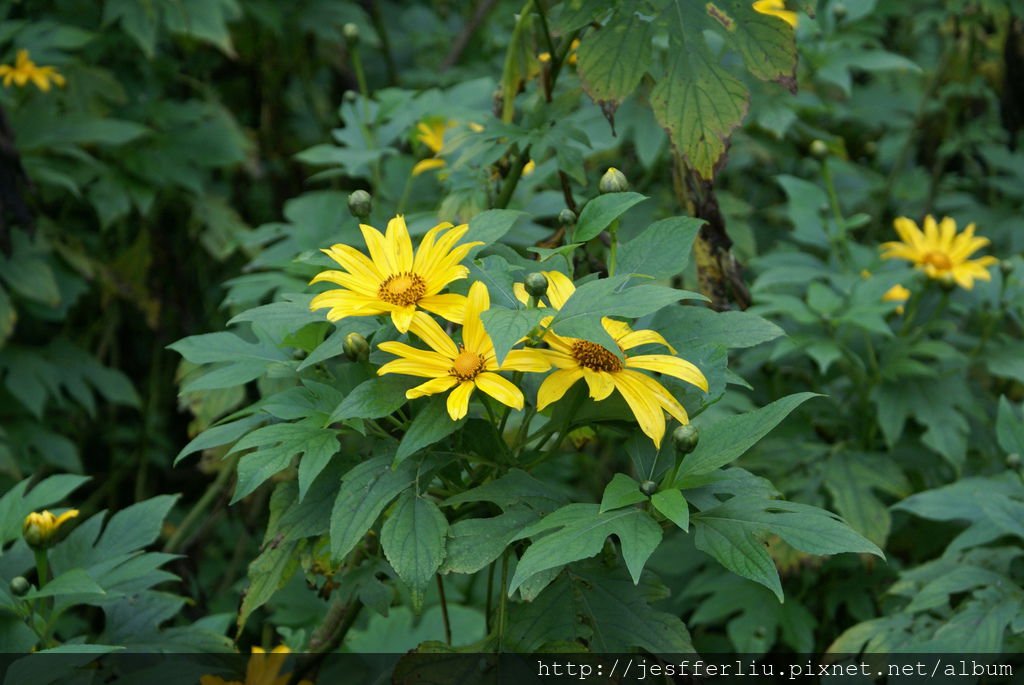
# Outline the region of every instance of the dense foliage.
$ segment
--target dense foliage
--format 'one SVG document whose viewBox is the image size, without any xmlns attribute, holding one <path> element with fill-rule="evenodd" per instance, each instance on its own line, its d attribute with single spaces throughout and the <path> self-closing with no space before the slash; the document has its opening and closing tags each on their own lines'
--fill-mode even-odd
<svg viewBox="0 0 1024 685">
<path fill-rule="evenodd" d="M 226 651 L 283 645 L 302 652 L 527 651 L 1020 651 L 1024 622 L 1024 341 L 1024 151 L 1024 11 L 1013 0 L 757 0 L 544 0 L 411 3 L 249 0 L 0 1 L 0 579 L 0 641 L 10 650 Z"/>
</svg>

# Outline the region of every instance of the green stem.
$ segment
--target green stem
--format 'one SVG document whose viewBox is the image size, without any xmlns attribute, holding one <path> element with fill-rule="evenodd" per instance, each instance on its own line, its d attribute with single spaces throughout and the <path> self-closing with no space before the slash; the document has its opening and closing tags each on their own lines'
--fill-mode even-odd
<svg viewBox="0 0 1024 685">
<path fill-rule="evenodd" d="M 436 573 L 435 575 L 441 603 L 443 624 L 446 643 L 449 647 L 452 643 L 452 633 L 448 609 L 443 581 L 440 573 Z"/>
<path fill-rule="evenodd" d="M 509 565 L 508 550 L 506 549 L 502 556 L 502 571 L 497 622 L 497 646 L 499 654 L 503 649 L 503 644 L 506 627 L 507 613 L 508 585 L 508 575 Z"/>
<path fill-rule="evenodd" d="M 42 589 L 47 583 L 49 579 L 48 557 L 45 549 L 35 549 L 34 552 L 36 564 L 39 588 Z"/>
<path fill-rule="evenodd" d="M 502 209 L 507 208 L 516 187 L 521 177 L 523 169 L 529 160 L 529 145 L 523 151 L 516 159 L 504 183 L 500 194 L 495 203 L 495 208 Z"/>
<path fill-rule="evenodd" d="M 163 551 L 167 553 L 175 553 L 185 541 L 186 536 L 193 524 L 199 520 L 229 482 L 234 473 L 239 458 L 237 453 L 230 456 L 224 462 L 217 476 L 187 514 L 166 544 Z"/>
<path fill-rule="evenodd" d="M 608 274 L 610 278 L 615 275 L 617 260 L 617 251 L 618 243 L 617 236 L 619 228 L 619 219 L 615 219 L 609 227 L 610 243 L 610 248 L 608 268 Z"/>
</svg>

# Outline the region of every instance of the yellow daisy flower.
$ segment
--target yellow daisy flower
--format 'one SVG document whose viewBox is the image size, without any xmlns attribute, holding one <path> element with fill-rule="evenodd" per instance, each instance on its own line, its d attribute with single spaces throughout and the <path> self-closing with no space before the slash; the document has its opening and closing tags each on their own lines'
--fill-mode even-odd
<svg viewBox="0 0 1024 685">
<path fill-rule="evenodd" d="M 67 81 L 53 66 L 38 66 L 30 58 L 28 50 L 20 49 L 17 53 L 15 65 L 0 65 L 0 77 L 5 87 L 10 87 L 12 83 L 22 88 L 30 81 L 42 91 L 46 92 L 50 90 L 52 84 L 63 87 Z"/>
<path fill-rule="evenodd" d="M 76 509 L 70 509 L 57 516 L 48 510 L 28 514 L 23 521 L 22 533 L 25 540 L 31 547 L 45 547 L 50 545 L 54 540 L 61 526 L 70 519 L 76 518 L 80 512 Z"/>
<path fill-rule="evenodd" d="M 767 15 L 778 17 L 796 29 L 798 18 L 796 12 L 786 10 L 784 0 L 758 0 L 753 3 L 753 8 L 756 12 Z"/>
<path fill-rule="evenodd" d="M 513 409 L 521 410 L 525 404 L 521 390 L 495 372 L 510 371 L 544 372 L 551 367 L 545 357 L 537 350 L 513 350 L 508 353 L 500 367 L 497 363 L 493 344 L 480 319 L 481 313 L 490 307 L 488 288 L 481 282 L 475 282 L 471 287 L 466 301 L 462 332 L 462 345 L 457 345 L 432 318 L 424 314 L 416 315 L 411 326 L 412 332 L 425 342 L 432 350 L 421 350 L 400 342 L 390 341 L 379 344 L 379 348 L 401 358 L 384 364 L 377 374 L 397 373 L 431 379 L 407 391 L 406 398 L 411 399 L 451 391 L 447 399 L 447 409 L 452 420 L 458 420 L 467 415 L 469 399 L 476 388 Z"/>
<path fill-rule="evenodd" d="M 291 673 L 279 674 L 290 652 L 286 646 L 282 645 L 273 649 L 269 654 L 259 647 L 252 647 L 252 655 L 247 665 L 246 677 L 244 683 L 240 681 L 225 681 L 222 677 L 211 675 L 203 675 L 200 679 L 201 685 L 288 685 L 291 679 Z M 310 681 L 303 679 L 297 685 L 311 685 Z"/>
<path fill-rule="evenodd" d="M 955 220 L 946 216 L 937 224 L 933 216 L 927 215 L 924 220 L 923 232 L 914 221 L 905 217 L 896 218 L 894 226 L 901 239 L 881 244 L 882 259 L 903 259 L 911 262 L 930 278 L 948 282 L 955 282 L 966 290 L 972 289 L 975 279 L 990 281 L 991 275 L 986 268 L 998 262 L 994 256 L 986 256 L 975 259 L 968 259 L 973 253 L 989 244 L 989 239 L 974 236 L 975 224 L 970 224 L 958 235 Z"/>
<path fill-rule="evenodd" d="M 454 122 L 435 119 L 420 122 L 417 127 L 417 139 L 427 147 L 434 156 L 420 161 L 413 167 L 412 175 L 417 176 L 427 171 L 440 168 L 446 166 L 446 161 L 437 156 L 443 148 L 445 132 L 454 126 Z"/>
<path fill-rule="evenodd" d="M 900 303 L 896 310 L 897 314 L 904 314 L 904 304 L 911 296 L 911 291 L 900 284 L 896 284 L 884 293 L 882 297 L 882 301 L 887 302 L 896 302 Z"/>
<path fill-rule="evenodd" d="M 684 425 L 690 423 L 686 411 L 667 389 L 656 380 L 640 371 L 652 371 L 676 377 L 707 392 L 709 384 L 702 372 L 690 362 L 675 356 L 676 352 L 660 334 L 651 330 L 633 330 L 627 324 L 605 317 L 601 323 L 623 353 L 624 362 L 600 345 L 589 341 L 561 336 L 549 331 L 544 338 L 550 348 L 541 351 L 557 369 L 543 381 L 538 392 L 537 407 L 539 411 L 561 398 L 581 378 L 587 382 L 591 399 L 600 401 L 606 398 L 617 389 L 629 406 L 642 430 L 659 447 L 665 432 L 665 411 Z M 552 308 L 560 309 L 576 289 L 569 277 L 557 272 L 543 272 L 549 283 L 547 297 Z M 628 351 L 644 344 L 660 344 L 673 354 L 628 355 Z M 515 295 L 525 302 L 526 292 L 523 284 L 514 284 Z"/>
<path fill-rule="evenodd" d="M 360 228 L 369 251 L 370 258 L 349 245 L 337 244 L 322 251 L 342 266 L 346 271 L 330 270 L 319 273 L 310 283 L 329 282 L 342 286 L 319 294 L 310 303 L 311 310 L 330 308 L 326 317 L 333 322 L 349 316 L 368 316 L 390 313 L 397 330 L 407 332 L 417 309 L 426 310 L 456 323 L 461 322 L 465 298 L 459 294 L 439 294 L 450 282 L 466 278 L 469 269 L 460 264 L 471 248 L 484 243 L 472 242 L 458 244 L 468 230 L 468 225 L 453 226 L 447 222 L 439 224 L 425 234 L 414 256 L 410 238 L 404 218 L 399 215 L 389 221 L 385 236 L 372 226 L 361 224 Z"/>
</svg>

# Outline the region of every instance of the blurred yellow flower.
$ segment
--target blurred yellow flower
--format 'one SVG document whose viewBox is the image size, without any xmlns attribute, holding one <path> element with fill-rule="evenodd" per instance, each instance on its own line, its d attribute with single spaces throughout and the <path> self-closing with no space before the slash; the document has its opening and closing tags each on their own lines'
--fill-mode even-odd
<svg viewBox="0 0 1024 685">
<path fill-rule="evenodd" d="M 896 284 L 883 294 L 882 300 L 886 302 L 896 302 L 900 303 L 896 310 L 897 314 L 903 314 L 904 310 L 903 304 L 911 297 L 911 291 L 900 284 Z"/>
<path fill-rule="evenodd" d="M 528 176 L 534 172 L 536 168 L 536 164 L 534 160 L 530 159 L 524 166 L 522 172 L 522 176 Z"/>
<path fill-rule="evenodd" d="M 268 654 L 260 647 L 252 647 L 252 654 L 247 665 L 245 681 L 227 681 L 218 676 L 210 675 L 203 675 L 200 679 L 201 685 L 288 685 L 291 679 L 291 674 L 280 674 L 280 670 L 284 665 L 290 651 L 286 646 L 282 645 L 275 648 Z M 311 685 L 310 681 L 304 679 L 296 685 Z"/>
<path fill-rule="evenodd" d="M 569 65 L 575 66 L 577 63 L 577 51 L 580 44 L 580 39 L 575 39 L 571 42 L 569 52 L 566 61 Z M 538 54 L 538 60 L 543 64 L 550 63 L 552 58 L 550 52 L 545 51 Z"/>
<path fill-rule="evenodd" d="M 13 83 L 19 87 L 23 87 L 30 81 L 42 91 L 46 92 L 50 90 L 52 84 L 62 88 L 67 81 L 53 66 L 38 66 L 30 58 L 28 50 L 20 49 L 17 54 L 14 66 L 6 65 L 0 65 L 0 77 L 2 77 L 4 86 L 9 87 Z"/>
<path fill-rule="evenodd" d="M 433 156 L 420 161 L 413 167 L 412 175 L 417 176 L 429 170 L 437 169 L 446 166 L 446 161 L 437 156 L 443 148 L 445 132 L 454 126 L 454 122 L 436 118 L 420 122 L 417 127 L 417 134 L 416 138 L 430 150 Z"/>
<path fill-rule="evenodd" d="M 753 9 L 759 13 L 776 17 L 784 21 L 794 28 L 796 28 L 798 22 L 798 18 L 796 12 L 786 10 L 784 0 L 758 0 L 753 3 Z"/>
<path fill-rule="evenodd" d="M 417 309 L 423 309 L 455 322 L 461 322 L 465 298 L 459 294 L 439 294 L 451 282 L 468 276 L 468 268 L 460 264 L 470 250 L 481 242 L 458 243 L 470 228 L 465 224 L 454 227 L 448 222 L 439 224 L 425 234 L 414 256 L 408 229 L 402 216 L 396 216 L 388 224 L 385 236 L 372 226 L 361 224 L 360 228 L 369 251 L 370 258 L 351 246 L 340 243 L 322 251 L 347 270 L 330 270 L 319 273 L 310 283 L 329 282 L 342 286 L 319 294 L 310 303 L 311 310 L 330 307 L 326 317 L 333 322 L 351 316 L 368 316 L 389 313 L 397 329 L 404 333 L 408 330 Z"/>
<path fill-rule="evenodd" d="M 557 369 L 543 381 L 538 391 L 537 408 L 541 410 L 559 399 L 581 378 L 586 381 L 591 399 L 598 401 L 605 399 L 617 389 L 629 406 L 642 430 L 659 448 L 666 429 L 664 413 L 668 413 L 682 424 L 689 424 L 689 419 L 685 409 L 661 383 L 639 370 L 651 371 L 676 377 L 707 392 L 709 384 L 702 372 L 690 362 L 675 356 L 676 352 L 660 334 L 651 330 L 633 330 L 625 323 L 606 317 L 601 321 L 604 329 L 615 341 L 623 355 L 622 360 L 600 345 L 589 341 L 561 336 L 549 331 L 544 338 L 550 349 L 540 351 Z M 546 295 L 551 308 L 560 309 L 576 289 L 568 276 L 553 271 L 543 273 L 549 283 Z M 627 355 L 627 351 L 645 344 L 657 344 L 666 347 L 672 354 Z M 525 303 L 527 295 L 524 284 L 517 283 L 513 286 L 516 296 Z"/>
<path fill-rule="evenodd" d="M 45 547 L 54 542 L 58 531 L 63 524 L 69 520 L 78 516 L 80 512 L 76 509 L 70 509 L 57 516 L 48 510 L 28 514 L 23 521 L 22 532 L 25 540 L 31 547 Z"/>
<path fill-rule="evenodd" d="M 955 282 L 962 287 L 969 290 L 973 288 L 975 279 L 990 281 L 991 275 L 986 268 L 998 262 L 994 256 L 986 256 L 975 259 L 968 259 L 973 253 L 989 244 L 989 239 L 974 236 L 975 225 L 970 223 L 962 233 L 957 234 L 956 222 L 947 216 L 938 223 L 929 214 L 924 220 L 923 232 L 914 221 L 905 217 L 897 218 L 894 222 L 895 229 L 899 235 L 900 241 L 885 242 L 881 246 L 883 259 L 903 259 L 912 263 L 930 278 L 948 282 Z"/>
<path fill-rule="evenodd" d="M 524 398 L 520 389 L 495 372 L 508 370 L 538 372 L 546 371 L 551 367 L 544 356 L 535 350 L 512 350 L 506 356 L 502 364 L 498 366 L 492 340 L 485 330 L 479 315 L 490 307 L 489 294 L 484 283 L 476 281 L 470 288 L 465 307 L 461 345 L 457 345 L 431 317 L 421 313 L 414 318 L 410 330 L 427 344 L 432 350 L 421 350 L 400 342 L 390 341 L 381 343 L 378 348 L 401 358 L 384 364 L 378 371 L 379 375 L 397 373 L 432 379 L 407 391 L 406 398 L 411 399 L 451 391 L 447 399 L 447 410 L 453 421 L 467 416 L 469 399 L 476 388 L 506 405 L 520 411 L 524 405 Z"/>
</svg>

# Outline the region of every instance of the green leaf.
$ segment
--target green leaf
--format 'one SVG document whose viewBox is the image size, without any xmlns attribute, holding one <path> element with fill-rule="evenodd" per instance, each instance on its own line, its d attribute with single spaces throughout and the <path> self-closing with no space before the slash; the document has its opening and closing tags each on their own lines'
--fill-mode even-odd
<svg viewBox="0 0 1024 685">
<path fill-rule="evenodd" d="M 635 583 L 638 583 L 644 565 L 662 539 L 661 528 L 647 513 L 635 508 L 627 509 L 601 514 L 597 504 L 574 503 L 563 507 L 520 532 L 514 539 L 535 538 L 521 559 L 509 586 L 510 595 L 529 577 L 549 569 L 599 554 L 608 535 L 615 535 L 619 540 L 623 557 Z"/>
<path fill-rule="evenodd" d="M 85 570 L 73 568 L 53 578 L 41 588 L 27 592 L 22 599 L 30 600 L 45 597 L 80 594 L 101 595 L 105 594 L 103 589 Z"/>
<path fill-rule="evenodd" d="M 406 403 L 406 391 L 416 383 L 401 375 L 387 375 L 365 381 L 352 390 L 331 414 L 328 423 L 349 419 L 377 419 L 392 414 Z"/>
<path fill-rule="evenodd" d="M 655 509 L 683 530 L 688 532 L 689 526 L 689 508 L 682 491 L 672 488 L 656 492 L 651 498 L 651 502 Z"/>
<path fill-rule="evenodd" d="M 514 309 L 492 308 L 482 313 L 481 320 L 487 333 L 491 338 L 494 346 L 496 359 L 499 365 L 503 362 L 508 352 L 524 337 L 533 329 L 540 324 L 541 319 L 550 312 L 545 313 L 542 309 Z"/>
<path fill-rule="evenodd" d="M 445 542 L 449 529 L 448 521 L 435 504 L 410 490 L 400 497 L 394 509 L 382 527 L 381 544 L 386 557 L 400 577 L 416 593 L 421 595 L 439 568 L 445 556 Z"/>
<path fill-rule="evenodd" d="M 458 521 L 451 526 L 447 543 L 447 551 L 441 571 L 445 573 L 472 574 L 482 569 L 499 557 L 518 532 L 527 525 L 537 520 L 537 514 L 528 508 L 521 506 L 514 506 L 497 516 L 489 518 L 472 518 Z"/>
<path fill-rule="evenodd" d="M 538 513 L 545 514 L 553 511 L 564 504 L 567 500 L 566 496 L 556 487 L 544 480 L 539 479 L 522 470 L 513 468 L 500 478 L 451 497 L 444 502 L 444 506 L 455 506 L 466 503 L 485 501 L 494 503 L 506 511 L 519 504 L 524 504 Z"/>
<path fill-rule="evenodd" d="M 650 66 L 652 59 L 653 22 L 637 13 L 636 2 L 628 2 L 613 17 L 609 22 L 597 30 L 588 32 L 582 40 L 577 52 L 579 76 L 584 89 L 591 98 L 600 103 L 609 103 L 612 108 L 617 107 L 636 87 Z"/>
<path fill-rule="evenodd" d="M 484 242 L 485 246 L 479 246 L 470 251 L 470 255 L 488 245 L 498 242 L 522 217 L 526 216 L 525 212 L 505 209 L 493 209 L 476 214 L 469 222 L 469 228 L 462 242 Z"/>
<path fill-rule="evenodd" d="M 231 503 L 235 503 L 250 493 L 272 476 L 288 467 L 296 454 L 301 456 L 298 474 L 300 499 L 304 496 L 309 486 L 331 458 L 338 452 L 337 431 L 319 426 L 314 423 L 281 423 L 260 428 L 247 435 L 233 446 L 229 454 L 251 449 L 255 450 L 241 457 L 238 463 L 237 485 Z"/>
<path fill-rule="evenodd" d="M 648 276 L 657 279 L 666 279 L 684 271 L 688 265 L 693 242 L 705 220 L 688 217 L 672 217 L 655 222 L 637 236 L 619 247 L 617 270 L 622 274 L 630 273 Z"/>
<path fill-rule="evenodd" d="M 774 323 L 752 313 L 740 311 L 717 312 L 701 306 L 685 306 L 664 309 L 655 316 L 651 327 L 661 333 L 678 350 L 689 350 L 714 345 L 735 349 L 752 347 L 785 335 L 784 330 Z"/>
<path fill-rule="evenodd" d="M 249 564 L 248 573 L 250 582 L 243 595 L 236 623 L 239 633 L 243 629 L 248 619 L 255 610 L 264 605 L 281 589 L 300 567 L 300 556 L 296 553 L 300 543 L 295 541 L 266 545 L 255 559 Z"/>
<path fill-rule="evenodd" d="M 778 82 L 792 91 L 796 89 L 795 73 L 797 62 L 794 30 L 785 22 L 773 16 L 762 14 L 754 10 L 751 3 L 746 0 L 715 0 L 711 4 L 724 9 L 733 21 L 727 29 L 727 45 L 741 54 L 748 71 L 761 80 Z"/>
<path fill-rule="evenodd" d="M 564 35 L 585 26 L 595 21 L 599 21 L 607 11 L 609 7 L 607 0 L 566 0 L 559 7 L 559 12 L 551 19 L 552 27 L 557 33 Z"/>
<path fill-rule="evenodd" d="M 617 509 L 648 500 L 647 496 L 640 490 L 640 484 L 632 478 L 622 473 L 616 473 L 605 488 L 600 505 L 599 513 L 603 513 Z"/>
<path fill-rule="evenodd" d="M 762 542 L 768 535 L 775 534 L 797 549 L 811 554 L 828 555 L 846 552 L 869 553 L 884 558 L 880 548 L 853 530 L 837 516 L 819 508 L 782 500 L 771 500 L 748 496 L 740 496 L 697 514 L 693 518 L 696 530 L 695 543 L 698 548 L 708 553 L 733 572 L 766 586 L 775 593 L 779 600 L 783 601 L 782 589 L 774 563 Z"/>
<path fill-rule="evenodd" d="M 695 450 L 684 459 L 675 482 L 675 487 L 685 487 L 686 477 L 709 473 L 737 459 L 774 428 L 797 407 L 807 400 L 818 395 L 814 393 L 799 393 L 785 397 L 755 411 L 729 417 L 700 429 L 700 440 Z"/>
<path fill-rule="evenodd" d="M 638 193 L 632 192 L 608 193 L 596 197 L 586 204 L 580 214 L 573 233 L 572 242 L 585 242 L 597 236 L 630 208 L 649 198 Z"/>
<path fill-rule="evenodd" d="M 1017 454 L 1024 457 L 1024 422 L 1020 419 L 1007 398 L 1003 395 L 999 401 L 998 413 L 996 425 L 997 440 L 1001 448 L 1008 454 Z"/>
<path fill-rule="evenodd" d="M 259 415 L 252 415 L 240 419 L 208 428 L 190 441 L 177 455 L 173 463 L 175 465 L 182 459 L 196 452 L 225 445 L 233 442 L 266 420 L 266 417 Z"/>
<path fill-rule="evenodd" d="M 380 514 L 391 501 L 415 482 L 419 464 L 410 460 L 403 461 L 395 469 L 391 468 L 392 458 L 387 454 L 362 463 L 345 474 L 333 506 L 330 522 L 331 556 L 333 560 L 340 561 L 347 556 L 375 522 Z"/>
<path fill-rule="evenodd" d="M 875 495 L 874 490 L 888 493 L 898 498 L 909 496 L 912 490 L 900 467 L 884 456 L 877 455 L 840 452 L 830 458 L 824 468 L 825 486 L 832 497 L 835 509 L 854 529 L 878 545 L 884 545 L 891 527 L 891 519 L 888 506 Z"/>
<path fill-rule="evenodd" d="M 397 449 L 394 459 L 395 466 L 419 451 L 434 444 L 454 432 L 465 423 L 465 418 L 458 421 L 452 421 L 447 413 L 445 397 L 437 396 L 428 399 L 410 424 Z"/>
</svg>

